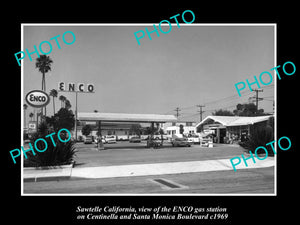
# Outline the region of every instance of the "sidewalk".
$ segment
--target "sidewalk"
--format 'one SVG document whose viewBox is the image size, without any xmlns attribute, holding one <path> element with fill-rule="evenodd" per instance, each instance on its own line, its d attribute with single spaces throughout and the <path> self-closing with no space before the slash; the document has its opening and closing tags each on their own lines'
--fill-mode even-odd
<svg viewBox="0 0 300 225">
<path fill-rule="evenodd" d="M 268 157 L 267 159 L 258 162 L 254 164 L 252 161 L 247 162 L 249 167 L 246 167 L 243 162 L 237 166 L 237 171 L 235 172 L 234 171 L 229 159 L 207 160 L 201 161 L 177 162 L 165 163 L 143 164 L 123 165 L 110 166 L 92 167 L 76 168 L 76 167 L 72 169 L 72 177 L 89 178 L 105 178 L 120 177 L 143 176 L 153 175 L 172 174 L 190 173 L 199 172 L 217 171 L 228 170 L 233 170 L 231 172 L 238 173 L 240 169 L 246 169 L 257 168 L 270 167 L 275 165 L 274 158 Z"/>
</svg>

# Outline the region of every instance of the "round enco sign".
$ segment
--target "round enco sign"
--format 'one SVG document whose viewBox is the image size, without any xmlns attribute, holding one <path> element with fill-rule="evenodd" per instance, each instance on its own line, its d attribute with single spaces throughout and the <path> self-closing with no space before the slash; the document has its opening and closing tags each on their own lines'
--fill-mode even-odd
<svg viewBox="0 0 300 225">
<path fill-rule="evenodd" d="M 50 99 L 49 95 L 43 91 L 38 90 L 35 90 L 28 92 L 25 98 L 26 101 L 30 106 L 38 108 L 46 106 L 49 103 Z"/>
</svg>

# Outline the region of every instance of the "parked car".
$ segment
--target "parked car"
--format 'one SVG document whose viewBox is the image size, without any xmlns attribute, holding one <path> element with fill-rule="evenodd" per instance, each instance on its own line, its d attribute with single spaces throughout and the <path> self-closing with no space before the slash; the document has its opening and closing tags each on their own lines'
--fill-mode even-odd
<svg viewBox="0 0 300 225">
<path fill-rule="evenodd" d="M 84 141 L 84 137 L 80 135 L 77 137 L 77 142 L 83 142 Z"/>
<path fill-rule="evenodd" d="M 194 134 L 189 134 L 187 138 L 188 140 L 188 142 L 195 144 L 196 143 L 200 143 L 200 139 L 198 135 Z"/>
<path fill-rule="evenodd" d="M 194 143 L 194 138 L 190 137 L 186 137 L 187 141 L 192 144 Z"/>
<path fill-rule="evenodd" d="M 105 143 L 116 143 L 116 136 L 112 135 L 108 136 L 109 135 L 105 136 Z"/>
<path fill-rule="evenodd" d="M 93 141 L 92 136 L 86 136 L 84 140 L 84 144 L 92 144 Z"/>
<path fill-rule="evenodd" d="M 128 136 L 126 135 L 118 135 L 117 137 L 117 141 L 124 141 L 128 140 Z"/>
<path fill-rule="evenodd" d="M 140 135 L 141 140 L 147 140 L 149 136 L 147 135 Z"/>
<path fill-rule="evenodd" d="M 186 146 L 190 147 L 191 145 L 190 141 L 189 143 L 187 139 L 188 138 L 176 138 L 172 140 L 172 145 L 173 147 L 182 146 Z"/>
<path fill-rule="evenodd" d="M 141 142 L 141 138 L 136 136 L 137 137 L 131 137 L 129 140 L 130 143 L 140 143 Z"/>
<path fill-rule="evenodd" d="M 163 140 L 167 140 L 168 139 L 167 135 L 163 134 L 164 135 L 158 134 L 154 134 L 153 137 L 154 139 L 161 140 L 163 137 Z"/>
</svg>

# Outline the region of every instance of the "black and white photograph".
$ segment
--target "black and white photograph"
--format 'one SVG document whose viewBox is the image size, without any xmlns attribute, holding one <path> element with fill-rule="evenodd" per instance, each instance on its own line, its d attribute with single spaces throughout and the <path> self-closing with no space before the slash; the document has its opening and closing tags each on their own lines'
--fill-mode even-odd
<svg viewBox="0 0 300 225">
<path fill-rule="evenodd" d="M 23 24 L 23 52 L 19 56 L 23 69 L 23 135 L 24 139 L 23 172 L 23 194 L 51 195 L 56 194 L 103 195 L 108 194 L 153 195 L 276 195 L 276 157 L 271 147 L 254 150 L 274 140 L 276 99 L 275 94 L 275 65 L 276 24 L 179 24 L 166 22 L 161 24 L 80 24 L 43 24 Z"/>
<path fill-rule="evenodd" d="M 284 3 L 265 6 L 254 2 L 237 5 L 229 2 L 208 4 L 191 7 L 174 3 L 164 7 L 160 4 L 117 4 L 112 7 L 103 4 L 79 3 L 63 3 L 26 2 L 6 7 L 3 22 L 4 72 L 2 78 L 2 100 L 3 122 L 2 130 L 3 156 L 2 182 L 5 198 L 1 219 L 33 224 L 158 224 L 240 224 L 245 222 L 263 224 L 268 224 L 283 220 L 288 222 L 297 220 L 297 178 L 298 164 L 297 137 L 298 133 L 297 106 L 298 93 L 296 33 L 296 7 L 290 3 Z"/>
</svg>

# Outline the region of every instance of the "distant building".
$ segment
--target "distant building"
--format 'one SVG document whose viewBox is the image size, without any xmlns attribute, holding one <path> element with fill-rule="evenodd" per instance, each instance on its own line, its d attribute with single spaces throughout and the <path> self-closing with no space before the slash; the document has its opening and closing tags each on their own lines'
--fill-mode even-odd
<svg viewBox="0 0 300 225">
<path fill-rule="evenodd" d="M 214 137 L 214 142 L 219 143 L 225 143 L 224 138 L 231 139 L 240 140 L 244 137 L 250 136 L 250 127 L 258 123 L 266 125 L 270 117 L 274 117 L 271 115 L 269 116 L 246 117 L 230 116 L 208 116 L 195 126 L 198 133 L 202 132 L 205 133 L 212 133 Z"/>
<path fill-rule="evenodd" d="M 92 132 L 90 135 L 94 136 L 98 136 L 97 134 L 98 130 L 101 130 L 101 136 L 110 135 L 116 135 L 117 139 L 121 137 L 126 138 L 133 134 L 130 133 L 130 128 L 135 124 L 141 124 L 143 128 L 147 127 L 154 126 L 159 128 L 163 126 L 160 124 L 166 123 L 172 121 L 176 121 L 176 117 L 173 115 L 151 114 L 139 114 L 117 113 L 93 113 L 79 112 L 78 115 L 79 124 L 77 124 L 77 136 L 83 136 L 81 130 L 83 126 L 88 124 L 92 127 Z"/>
<path fill-rule="evenodd" d="M 135 123 L 125 122 L 119 123 L 121 122 L 102 122 L 101 135 L 103 136 L 110 135 L 114 135 L 123 139 L 128 139 L 128 138 L 130 134 L 130 129 L 133 124 L 137 124 Z M 83 136 L 81 131 L 83 126 L 88 125 L 90 125 L 92 129 L 92 130 L 90 135 L 95 137 L 97 136 L 98 126 L 96 121 L 81 121 L 78 126 L 77 129 L 77 136 Z"/>
<path fill-rule="evenodd" d="M 196 133 L 196 122 L 192 121 L 182 121 L 178 120 L 180 121 L 167 122 L 163 124 L 162 125 L 162 130 L 163 128 L 165 135 L 166 133 L 168 137 L 172 137 L 174 135 L 180 135 L 180 125 L 183 125 L 183 134 L 188 135 L 186 134 L 191 134 Z"/>
</svg>

